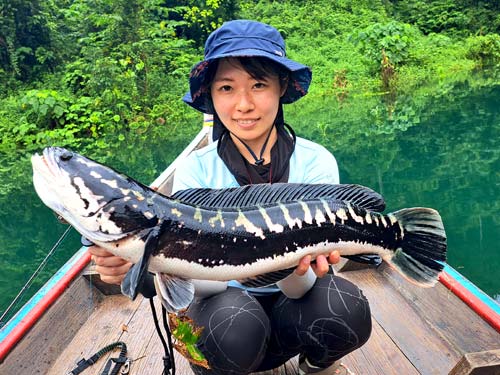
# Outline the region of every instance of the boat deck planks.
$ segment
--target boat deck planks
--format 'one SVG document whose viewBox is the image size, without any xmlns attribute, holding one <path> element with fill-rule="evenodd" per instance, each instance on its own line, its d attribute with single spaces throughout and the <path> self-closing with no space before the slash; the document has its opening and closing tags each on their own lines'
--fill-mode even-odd
<svg viewBox="0 0 500 375">
<path fill-rule="evenodd" d="M 376 269 L 366 269 L 339 273 L 344 277 L 357 283 L 364 291 L 370 301 L 372 311 L 373 333 L 367 344 L 342 360 L 357 374 L 369 375 L 388 374 L 405 374 L 409 375 L 448 374 L 464 354 L 500 348 L 500 334 L 483 321 L 455 296 L 440 284 L 431 289 L 423 289 L 409 284 L 387 267 Z M 154 327 L 148 300 L 141 297 L 132 302 L 122 295 L 105 296 L 82 277 L 75 281 L 73 288 L 80 291 L 66 301 L 59 301 L 30 333 L 30 341 L 23 340 L 0 366 L 0 374 L 67 374 L 82 357 L 88 358 L 103 347 L 115 341 L 123 341 L 127 344 L 129 357 L 137 360 L 132 364 L 131 375 L 161 374 L 163 349 Z M 84 375 L 99 375 L 109 357 L 115 357 L 119 354 L 118 349 L 100 359 L 95 365 L 85 370 Z M 187 375 L 192 373 L 184 358 L 176 355 L 177 375 Z M 60 335 L 60 351 L 43 345 L 48 335 Z M 296 374 L 297 358 L 289 362 L 286 372 L 281 368 L 265 374 Z M 64 316 L 68 303 L 79 303 L 78 316 Z M 32 351 L 31 355 L 38 359 L 36 367 L 19 359 L 28 355 L 22 351 Z M 59 332 L 61 325 L 66 332 Z M 28 348 L 24 342 L 31 342 Z M 62 320 L 63 325 L 55 323 Z"/>
<path fill-rule="evenodd" d="M 376 320 L 372 318 L 372 334 L 369 340 L 364 346 L 345 357 L 342 361 L 355 373 L 359 375 L 399 375 L 403 374 L 408 375 L 416 375 L 420 374 L 413 365 L 399 349 Z"/>
<path fill-rule="evenodd" d="M 40 319 L 37 323 L 15 347 L 0 366 L 0 374 L 11 375 L 28 374 L 45 374 L 47 369 L 55 362 L 60 355 L 60 348 L 71 346 L 74 336 L 77 335 L 82 325 L 86 323 L 91 315 L 92 311 L 89 306 L 98 305 L 103 301 L 100 292 L 95 292 L 83 277 L 78 277 L 71 285 L 71 293 L 64 293 Z M 66 313 L 71 310 L 71 314 Z"/>
<path fill-rule="evenodd" d="M 433 288 L 421 288 L 409 283 L 389 267 L 383 265 L 376 270 L 368 269 L 341 273 L 342 276 L 352 281 L 362 289 L 369 300 L 373 319 L 379 324 L 398 348 L 421 374 L 447 374 L 464 354 L 500 348 L 500 334 L 477 315 L 455 295 L 439 283 Z"/>
</svg>

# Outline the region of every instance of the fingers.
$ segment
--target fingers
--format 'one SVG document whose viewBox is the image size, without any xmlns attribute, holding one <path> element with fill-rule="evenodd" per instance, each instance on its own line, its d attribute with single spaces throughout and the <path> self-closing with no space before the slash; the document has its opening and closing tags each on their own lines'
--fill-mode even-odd
<svg viewBox="0 0 500 375">
<path fill-rule="evenodd" d="M 101 281 L 111 284 L 115 284 L 120 285 L 132 264 L 130 263 L 126 263 L 122 265 L 114 267 L 104 266 L 100 266 L 96 265 L 95 269 L 100 275 Z"/>
<path fill-rule="evenodd" d="M 322 277 L 327 274 L 327 273 L 329 269 L 329 264 L 327 259 L 324 255 L 320 255 L 316 257 L 316 262 L 313 264 L 311 266 L 317 277 L 321 278 Z"/>
<path fill-rule="evenodd" d="M 88 247 L 88 249 L 89 253 L 93 256 L 100 256 L 102 257 L 113 256 L 113 254 L 107 251 L 107 250 L 97 246 L 92 246 Z"/>
<path fill-rule="evenodd" d="M 337 250 L 330 253 L 328 259 L 330 264 L 335 264 L 339 263 L 340 259 L 340 254 Z"/>
<path fill-rule="evenodd" d="M 340 260 L 340 254 L 338 251 L 334 251 L 326 256 L 324 255 L 320 255 L 316 257 L 315 262 L 311 264 L 312 257 L 309 254 L 301 259 L 295 271 L 296 274 L 300 276 L 304 275 L 307 271 L 310 266 L 315 273 L 317 277 L 321 278 L 327 274 L 329 270 L 331 264 L 337 264 Z"/>
<path fill-rule="evenodd" d="M 294 272 L 298 275 L 301 276 L 302 276 L 306 273 L 310 266 L 310 263 L 312 258 L 309 254 L 301 259 L 297 267 Z"/>
<path fill-rule="evenodd" d="M 92 259 L 95 264 L 95 271 L 100 274 L 101 280 L 107 283 L 119 285 L 132 265 L 133 264 L 124 259 L 116 256 L 106 250 L 96 246 L 89 247 L 89 251 L 92 256 Z"/>
</svg>

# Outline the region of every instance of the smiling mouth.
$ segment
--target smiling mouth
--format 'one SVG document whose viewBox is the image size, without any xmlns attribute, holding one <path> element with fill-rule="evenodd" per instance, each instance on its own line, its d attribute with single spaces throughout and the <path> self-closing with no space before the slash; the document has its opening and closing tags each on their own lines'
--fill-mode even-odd
<svg viewBox="0 0 500 375">
<path fill-rule="evenodd" d="M 236 123 L 240 126 L 245 127 L 253 125 L 257 123 L 258 119 L 244 119 L 246 120 L 239 119 L 241 120 L 236 120 Z"/>
</svg>

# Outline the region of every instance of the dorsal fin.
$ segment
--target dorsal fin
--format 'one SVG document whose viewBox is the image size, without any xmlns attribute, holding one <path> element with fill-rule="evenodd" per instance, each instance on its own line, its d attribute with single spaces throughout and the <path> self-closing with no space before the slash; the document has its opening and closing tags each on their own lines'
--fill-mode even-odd
<svg viewBox="0 0 500 375">
<path fill-rule="evenodd" d="M 247 185 L 237 188 L 215 189 L 200 188 L 183 190 L 175 193 L 171 198 L 190 204 L 203 207 L 214 207 L 224 209 L 237 207 L 241 208 L 259 205 L 272 204 L 278 202 L 285 203 L 296 200 L 325 199 L 348 201 L 357 206 L 371 211 L 382 212 L 385 208 L 385 202 L 382 196 L 376 192 L 364 186 L 351 184 L 307 184 L 285 183 L 275 183 L 273 184 L 263 184 Z"/>
</svg>

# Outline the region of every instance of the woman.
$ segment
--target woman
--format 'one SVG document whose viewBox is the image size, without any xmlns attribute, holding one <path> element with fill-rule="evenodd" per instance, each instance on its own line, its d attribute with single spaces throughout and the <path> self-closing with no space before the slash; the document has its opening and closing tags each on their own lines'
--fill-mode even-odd
<svg viewBox="0 0 500 375">
<path fill-rule="evenodd" d="M 278 31 L 270 26 L 255 21 L 237 20 L 226 23 L 210 35 L 205 45 L 205 59 L 193 68 L 190 77 L 190 90 L 184 97 L 185 102 L 200 111 L 214 115 L 214 143 L 190 155 L 176 171 L 173 192 L 188 188 L 220 188 L 259 183 L 289 182 L 304 183 L 339 183 L 336 160 L 324 147 L 301 138 L 297 138 L 291 128 L 284 123 L 282 104 L 293 102 L 306 94 L 311 80 L 311 71 L 305 66 L 286 58 L 284 42 Z M 204 327 L 198 346 L 207 359 L 211 370 L 193 366 L 195 372 L 201 374 L 243 374 L 275 368 L 300 353 L 300 373 L 351 374 L 339 360 L 348 353 L 364 344 L 371 333 L 371 317 L 367 300 L 356 286 L 346 280 L 327 273 L 331 264 L 339 262 L 339 252 L 317 256 L 313 264 L 309 255 L 303 258 L 294 273 L 270 287 L 249 289 L 236 282 L 218 282 L 198 281 L 196 285 L 197 298 L 186 312 L 198 326 Z M 90 250 L 103 281 L 120 283 L 131 264 L 93 246 Z"/>
</svg>

